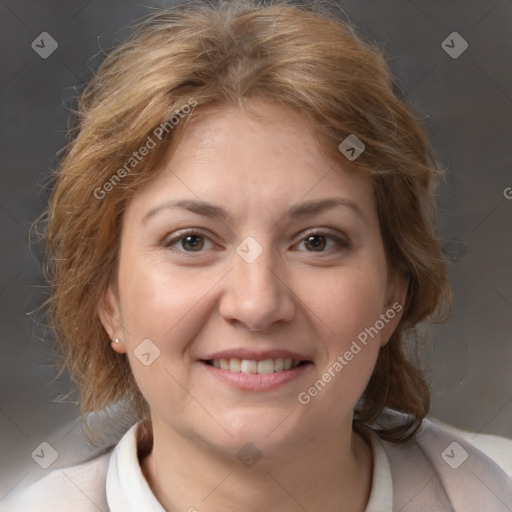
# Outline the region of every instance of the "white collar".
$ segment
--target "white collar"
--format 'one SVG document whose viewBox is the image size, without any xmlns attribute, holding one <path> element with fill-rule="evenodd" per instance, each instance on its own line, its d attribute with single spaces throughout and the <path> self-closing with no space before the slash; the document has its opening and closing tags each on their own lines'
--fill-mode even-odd
<svg viewBox="0 0 512 512">
<path fill-rule="evenodd" d="M 137 428 L 139 424 L 135 424 L 126 432 L 113 451 L 111 455 L 107 473 L 106 484 L 107 501 L 111 512 L 166 512 L 152 492 L 142 472 L 137 455 Z M 370 436 L 373 459 L 373 472 L 370 498 L 365 512 L 392 512 L 393 495 L 391 473 L 387 456 L 381 441 L 375 433 L 371 432 Z"/>
<path fill-rule="evenodd" d="M 369 500 L 365 512 L 393 512 L 393 489 L 391 471 L 388 458 L 383 446 L 382 441 L 374 431 L 370 430 L 370 437 L 373 460 L 373 464 L 372 485 Z"/>
<path fill-rule="evenodd" d="M 127 431 L 113 450 L 108 467 L 106 481 L 106 494 L 110 512 L 166 512 L 152 492 L 142 472 L 137 455 L 137 423 Z"/>
</svg>

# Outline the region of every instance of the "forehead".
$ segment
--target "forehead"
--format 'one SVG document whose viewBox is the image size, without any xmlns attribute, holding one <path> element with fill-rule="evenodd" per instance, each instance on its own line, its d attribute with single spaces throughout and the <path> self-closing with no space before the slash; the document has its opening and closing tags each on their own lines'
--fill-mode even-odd
<svg viewBox="0 0 512 512">
<path fill-rule="evenodd" d="M 314 129 L 307 117 L 284 107 L 259 102 L 252 105 L 249 110 L 233 106 L 227 106 L 205 116 L 200 116 L 191 122 L 180 136 L 179 143 L 166 158 L 156 176 L 135 194 L 132 207 L 144 208 L 153 203 L 175 199 L 189 199 L 221 204 L 232 209 L 240 215 L 249 213 L 253 209 L 288 206 L 301 200 L 307 200 L 336 195 L 362 203 L 361 208 L 373 208 L 373 194 L 369 177 L 348 167 L 342 155 L 337 159 L 323 151 Z"/>
</svg>

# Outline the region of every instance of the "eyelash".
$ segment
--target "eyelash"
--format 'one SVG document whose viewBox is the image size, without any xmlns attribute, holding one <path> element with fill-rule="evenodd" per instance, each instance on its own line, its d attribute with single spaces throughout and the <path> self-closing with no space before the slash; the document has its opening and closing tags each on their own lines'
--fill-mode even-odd
<svg viewBox="0 0 512 512">
<path fill-rule="evenodd" d="M 213 245 L 214 243 L 210 237 L 201 232 L 197 230 L 189 230 L 185 231 L 179 232 L 171 238 L 164 241 L 162 245 L 167 248 L 173 249 L 184 254 L 197 252 L 199 253 L 204 251 L 186 251 L 181 249 L 177 249 L 173 247 L 173 245 L 183 240 L 187 237 L 191 236 L 200 237 L 211 242 Z"/>
<path fill-rule="evenodd" d="M 311 236 L 323 237 L 334 242 L 337 246 L 336 248 L 323 251 L 302 251 L 305 252 L 327 254 L 331 253 L 334 251 L 345 250 L 349 248 L 350 244 L 347 238 L 335 235 L 327 231 L 316 228 L 302 233 L 300 240 L 294 244 L 294 247 L 305 242 Z M 211 238 L 197 230 L 189 230 L 180 232 L 171 238 L 164 241 L 163 246 L 184 254 L 191 254 L 204 252 L 203 250 L 197 251 L 187 251 L 183 249 L 178 249 L 173 246 L 186 238 L 190 236 L 200 237 L 207 240 L 211 243 L 215 245 Z"/>
<path fill-rule="evenodd" d="M 338 236 L 333 234 L 328 231 L 316 228 L 302 233 L 300 241 L 296 245 L 303 243 L 310 237 L 314 236 L 323 237 L 334 242 L 337 246 L 334 251 L 344 250 L 349 248 L 350 246 L 348 239 L 344 237 Z M 304 251 L 313 253 L 315 252 L 319 252 L 323 254 L 329 254 L 333 252 L 333 249 L 323 251 Z"/>
</svg>

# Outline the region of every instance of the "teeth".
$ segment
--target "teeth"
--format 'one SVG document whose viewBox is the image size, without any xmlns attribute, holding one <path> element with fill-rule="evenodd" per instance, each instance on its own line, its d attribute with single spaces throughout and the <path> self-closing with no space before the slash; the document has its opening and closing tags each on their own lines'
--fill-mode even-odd
<svg viewBox="0 0 512 512">
<path fill-rule="evenodd" d="M 274 363 L 272 359 L 266 359 L 268 360 L 263 360 L 258 362 L 257 371 L 258 374 L 266 374 L 273 373 L 274 371 Z"/>
<path fill-rule="evenodd" d="M 235 358 L 228 359 L 224 358 L 219 359 L 214 359 L 212 362 L 214 367 L 235 372 L 261 374 L 268 374 L 285 370 L 289 370 L 295 368 L 299 365 L 300 361 L 287 358 L 268 359 L 259 361 Z"/>
<path fill-rule="evenodd" d="M 241 370 L 241 360 L 237 358 L 233 358 L 229 360 L 229 370 L 232 372 L 240 372 Z"/>
<path fill-rule="evenodd" d="M 245 359 L 241 361 L 241 367 L 240 371 L 243 373 L 257 373 L 258 366 L 258 362 L 254 360 L 245 360 Z"/>
</svg>

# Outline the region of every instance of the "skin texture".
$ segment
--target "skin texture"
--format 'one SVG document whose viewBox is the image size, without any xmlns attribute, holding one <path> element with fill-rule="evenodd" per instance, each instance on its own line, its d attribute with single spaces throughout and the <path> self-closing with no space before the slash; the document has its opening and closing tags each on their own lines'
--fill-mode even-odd
<svg viewBox="0 0 512 512">
<path fill-rule="evenodd" d="M 380 346 L 386 343 L 400 319 L 399 313 L 305 406 L 296 399 L 327 371 L 364 329 L 370 327 L 396 302 L 403 304 L 407 287 L 403 279 L 388 268 L 370 178 L 345 168 L 343 154 L 335 161 L 322 152 L 306 119 L 284 108 L 260 102 L 254 112 L 230 106 L 190 124 L 179 145 L 162 166 L 162 172 L 136 192 L 125 213 L 121 242 L 117 286 L 109 289 L 98 311 L 109 336 L 122 340 L 111 348 L 128 356 L 136 381 L 150 406 L 155 447 L 141 465 L 154 493 L 167 510 L 249 511 L 329 510 L 364 511 L 371 485 L 371 449 L 363 438 L 352 431 L 353 409 L 371 376 Z M 234 388 L 213 376 L 199 360 L 214 352 L 237 348 L 257 350 L 284 349 L 300 353 L 312 362 L 298 378 L 270 391 L 247 391 Z M 224 208 L 228 217 L 204 216 L 181 207 L 163 208 L 143 219 L 151 210 L 178 199 L 200 201 Z M 358 209 L 341 205 L 293 218 L 287 212 L 300 203 L 336 197 L 356 204 Z M 151 339 L 161 354 L 150 366 L 144 366 L 133 353 L 143 339 Z M 255 261 L 249 264 L 235 252 L 238 245 L 250 235 L 263 250 Z M 251 468 L 241 463 L 236 454 L 247 442 L 255 445 L 263 457 Z M 203 249 L 194 252 L 183 238 L 191 227 L 201 238 L 191 240 Z M 310 240 L 312 230 L 339 238 L 342 242 L 320 236 Z"/>
</svg>

